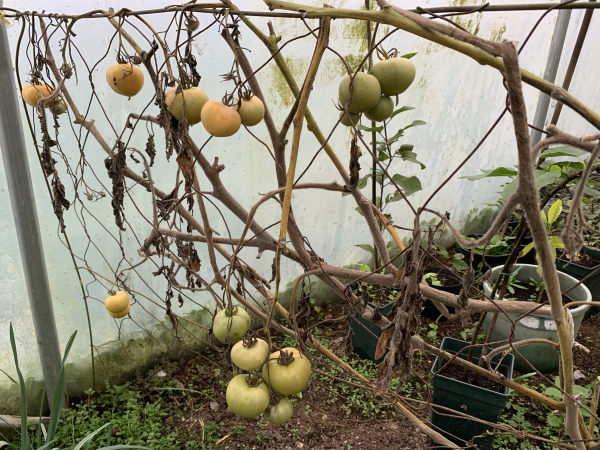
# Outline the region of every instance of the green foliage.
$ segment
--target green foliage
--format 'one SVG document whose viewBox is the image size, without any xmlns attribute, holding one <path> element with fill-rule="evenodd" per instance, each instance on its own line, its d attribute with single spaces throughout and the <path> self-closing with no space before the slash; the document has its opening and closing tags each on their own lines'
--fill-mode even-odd
<svg viewBox="0 0 600 450">
<path fill-rule="evenodd" d="M 558 441 L 564 438 L 564 415 L 555 415 L 553 411 L 545 405 L 533 407 L 527 398 L 519 395 L 513 391 L 505 408 L 500 422 L 511 426 L 518 430 L 534 434 L 551 441 Z M 533 440 L 520 439 L 513 434 L 496 436 L 493 449 L 510 450 L 514 449 L 533 450 L 537 449 L 550 450 L 555 448 L 552 444 Z M 594 381 L 585 386 L 574 385 L 574 395 L 582 394 L 582 404 L 589 403 L 593 391 Z M 547 387 L 542 384 L 536 389 L 545 395 L 558 401 L 562 401 L 562 393 L 555 387 Z M 525 386 L 529 385 L 525 379 L 535 374 L 526 374 L 519 379 Z M 560 381 L 558 375 L 554 379 L 555 384 L 559 385 Z M 582 408 L 581 413 L 587 418 L 589 414 Z M 594 433 L 598 433 L 598 425 L 596 425 Z M 527 387 L 534 388 L 532 385 Z"/>
<path fill-rule="evenodd" d="M 67 449 L 79 450 L 83 449 L 88 450 L 94 438 L 99 437 L 96 441 L 96 450 L 115 450 L 128 448 L 133 449 L 146 449 L 146 447 L 127 445 L 119 445 L 111 442 L 112 438 L 111 434 L 99 433 L 106 428 L 110 431 L 110 421 L 97 422 L 92 426 L 88 426 L 85 432 L 76 437 L 74 434 L 64 434 L 65 429 L 61 425 L 65 419 L 61 418 L 63 401 L 66 383 L 65 366 L 69 353 L 77 333 L 76 330 L 71 336 L 66 345 L 54 397 L 47 431 L 43 424 L 38 427 L 29 428 L 27 422 L 27 393 L 25 383 L 19 366 L 18 355 L 15 342 L 12 322 L 9 329 L 11 346 L 20 387 L 21 425 L 21 431 L 17 440 L 11 443 L 0 441 L 0 448 L 5 447 L 24 450 Z M 43 408 L 43 403 L 40 410 L 39 423 L 41 419 Z M 99 448 L 100 444 L 106 444 L 107 447 Z M 42 446 L 42 434 L 44 443 Z M 65 436 L 70 438 L 65 440 Z M 8 377 L 14 382 L 12 378 Z"/>
</svg>

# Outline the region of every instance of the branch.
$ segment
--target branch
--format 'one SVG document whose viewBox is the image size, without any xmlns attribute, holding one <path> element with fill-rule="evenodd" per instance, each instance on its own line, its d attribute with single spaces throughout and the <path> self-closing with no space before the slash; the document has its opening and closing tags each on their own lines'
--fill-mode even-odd
<svg viewBox="0 0 600 450">
<path fill-rule="evenodd" d="M 565 429 L 579 449 L 585 449 L 578 423 L 578 409 L 573 398 L 573 366 L 572 343 L 574 338 L 567 323 L 562 305 L 562 295 L 556 268 L 549 244 L 545 225 L 539 213 L 539 199 L 534 176 L 531 154 L 527 117 L 521 82 L 522 74 L 519 70 L 517 51 L 513 43 L 504 40 L 501 45 L 503 49 L 503 58 L 506 69 L 506 80 L 518 152 L 518 160 L 519 198 L 525 214 L 538 254 L 538 258 L 551 307 L 552 315 L 557 327 L 564 380 L 564 390 L 563 401 L 566 407 Z"/>
</svg>

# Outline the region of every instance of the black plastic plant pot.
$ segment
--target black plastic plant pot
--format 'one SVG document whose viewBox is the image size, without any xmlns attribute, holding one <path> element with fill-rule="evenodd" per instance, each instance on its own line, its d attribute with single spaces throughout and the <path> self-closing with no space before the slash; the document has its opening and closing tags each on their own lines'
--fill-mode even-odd
<svg viewBox="0 0 600 450">
<path fill-rule="evenodd" d="M 381 359 L 375 360 L 376 347 L 382 331 L 380 328 L 369 321 L 359 316 L 351 322 L 350 326 L 353 332 L 352 337 L 352 342 L 354 353 L 362 359 L 371 360 L 378 364 L 383 360 L 383 356 Z M 390 312 L 394 302 L 389 303 L 380 307 L 379 311 L 384 317 Z M 374 308 L 377 306 L 369 302 L 370 307 Z"/>
<path fill-rule="evenodd" d="M 497 423 L 510 394 L 510 389 L 505 386 L 502 393 L 476 386 L 438 374 L 431 380 L 433 388 L 432 409 L 432 421 L 434 428 L 451 441 L 462 447 L 474 438 L 473 443 L 480 450 L 492 449 L 494 439 L 494 435 L 486 435 L 487 430 L 492 431 L 493 427 L 477 422 L 469 420 L 459 415 L 453 415 L 451 411 L 435 407 L 440 406 L 489 422 Z M 445 337 L 440 348 L 448 353 L 455 354 L 460 352 L 459 357 L 463 359 L 467 358 L 468 351 L 466 347 L 471 344 L 461 340 Z M 504 356 L 498 369 L 501 374 L 508 379 L 512 379 L 514 358 L 512 353 Z M 431 370 L 432 375 L 443 367 L 444 363 L 441 358 L 437 357 Z M 472 363 L 477 364 L 481 353 L 481 347 L 474 348 Z M 502 355 L 497 355 L 492 361 L 492 368 L 496 366 L 501 359 Z M 483 436 L 475 439 L 476 436 Z"/>
<path fill-rule="evenodd" d="M 585 267 L 565 259 L 557 258 L 556 263 L 557 269 L 572 276 L 578 280 L 581 280 L 599 267 L 600 263 L 598 265 L 591 267 Z M 591 292 L 593 302 L 600 302 L 600 273 L 599 273 L 582 282 Z M 584 255 L 588 255 L 594 259 L 600 261 L 600 251 L 589 247 L 583 247 L 581 254 Z M 600 312 L 600 308 L 596 306 L 591 306 L 584 316 L 584 320 Z"/>
<path fill-rule="evenodd" d="M 456 282 L 447 286 L 435 286 L 428 280 L 426 280 L 429 286 L 437 290 L 438 290 L 458 295 L 462 287 L 462 281 L 461 277 L 457 275 L 449 269 L 441 267 L 430 267 L 425 270 L 424 274 L 432 273 L 445 275 L 443 276 Z M 432 320 L 437 320 L 441 313 L 429 299 L 426 299 L 423 305 L 424 309 L 421 315 Z M 452 307 L 448 309 L 453 314 L 454 310 Z M 443 316 L 441 320 L 446 320 Z"/>
</svg>

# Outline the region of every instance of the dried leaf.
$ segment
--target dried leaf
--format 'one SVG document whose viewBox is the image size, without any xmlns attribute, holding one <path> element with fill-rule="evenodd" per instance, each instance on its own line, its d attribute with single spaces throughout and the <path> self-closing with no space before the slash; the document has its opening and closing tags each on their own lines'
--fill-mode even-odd
<svg viewBox="0 0 600 450">
<path fill-rule="evenodd" d="M 185 179 L 189 180 L 192 179 L 193 169 L 193 163 L 192 159 L 187 152 L 183 151 L 178 155 L 176 160 L 181 171 Z"/>
<path fill-rule="evenodd" d="M 385 353 L 387 349 L 387 345 L 392 336 L 394 328 L 392 327 L 382 332 L 381 336 L 378 341 L 376 348 L 375 356 L 375 360 L 380 359 Z"/>
</svg>

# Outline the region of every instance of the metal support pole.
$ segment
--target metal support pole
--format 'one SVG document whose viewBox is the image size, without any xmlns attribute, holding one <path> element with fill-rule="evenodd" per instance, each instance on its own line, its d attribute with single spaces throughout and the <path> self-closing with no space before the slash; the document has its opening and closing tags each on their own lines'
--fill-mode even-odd
<svg viewBox="0 0 600 450">
<path fill-rule="evenodd" d="M 36 337 L 49 405 L 51 406 L 61 369 L 61 354 L 54 316 L 51 293 L 48 280 L 33 188 L 31 180 L 25 140 L 21 121 L 20 110 L 6 26 L 0 21 L 0 109 L 0 146 L 17 235 Z M 0 0 L 1 8 L 4 0 Z"/>
<path fill-rule="evenodd" d="M 563 49 L 571 14 L 571 10 L 564 9 L 559 11 L 550 47 L 548 59 L 543 78 L 549 82 L 554 83 L 558 69 Z M 533 123 L 535 127 L 541 130 L 544 128 L 545 122 L 549 108 L 550 98 L 547 94 L 540 92 Z M 532 147 L 538 143 L 541 139 L 541 131 L 533 129 L 530 136 L 530 142 Z"/>
</svg>

